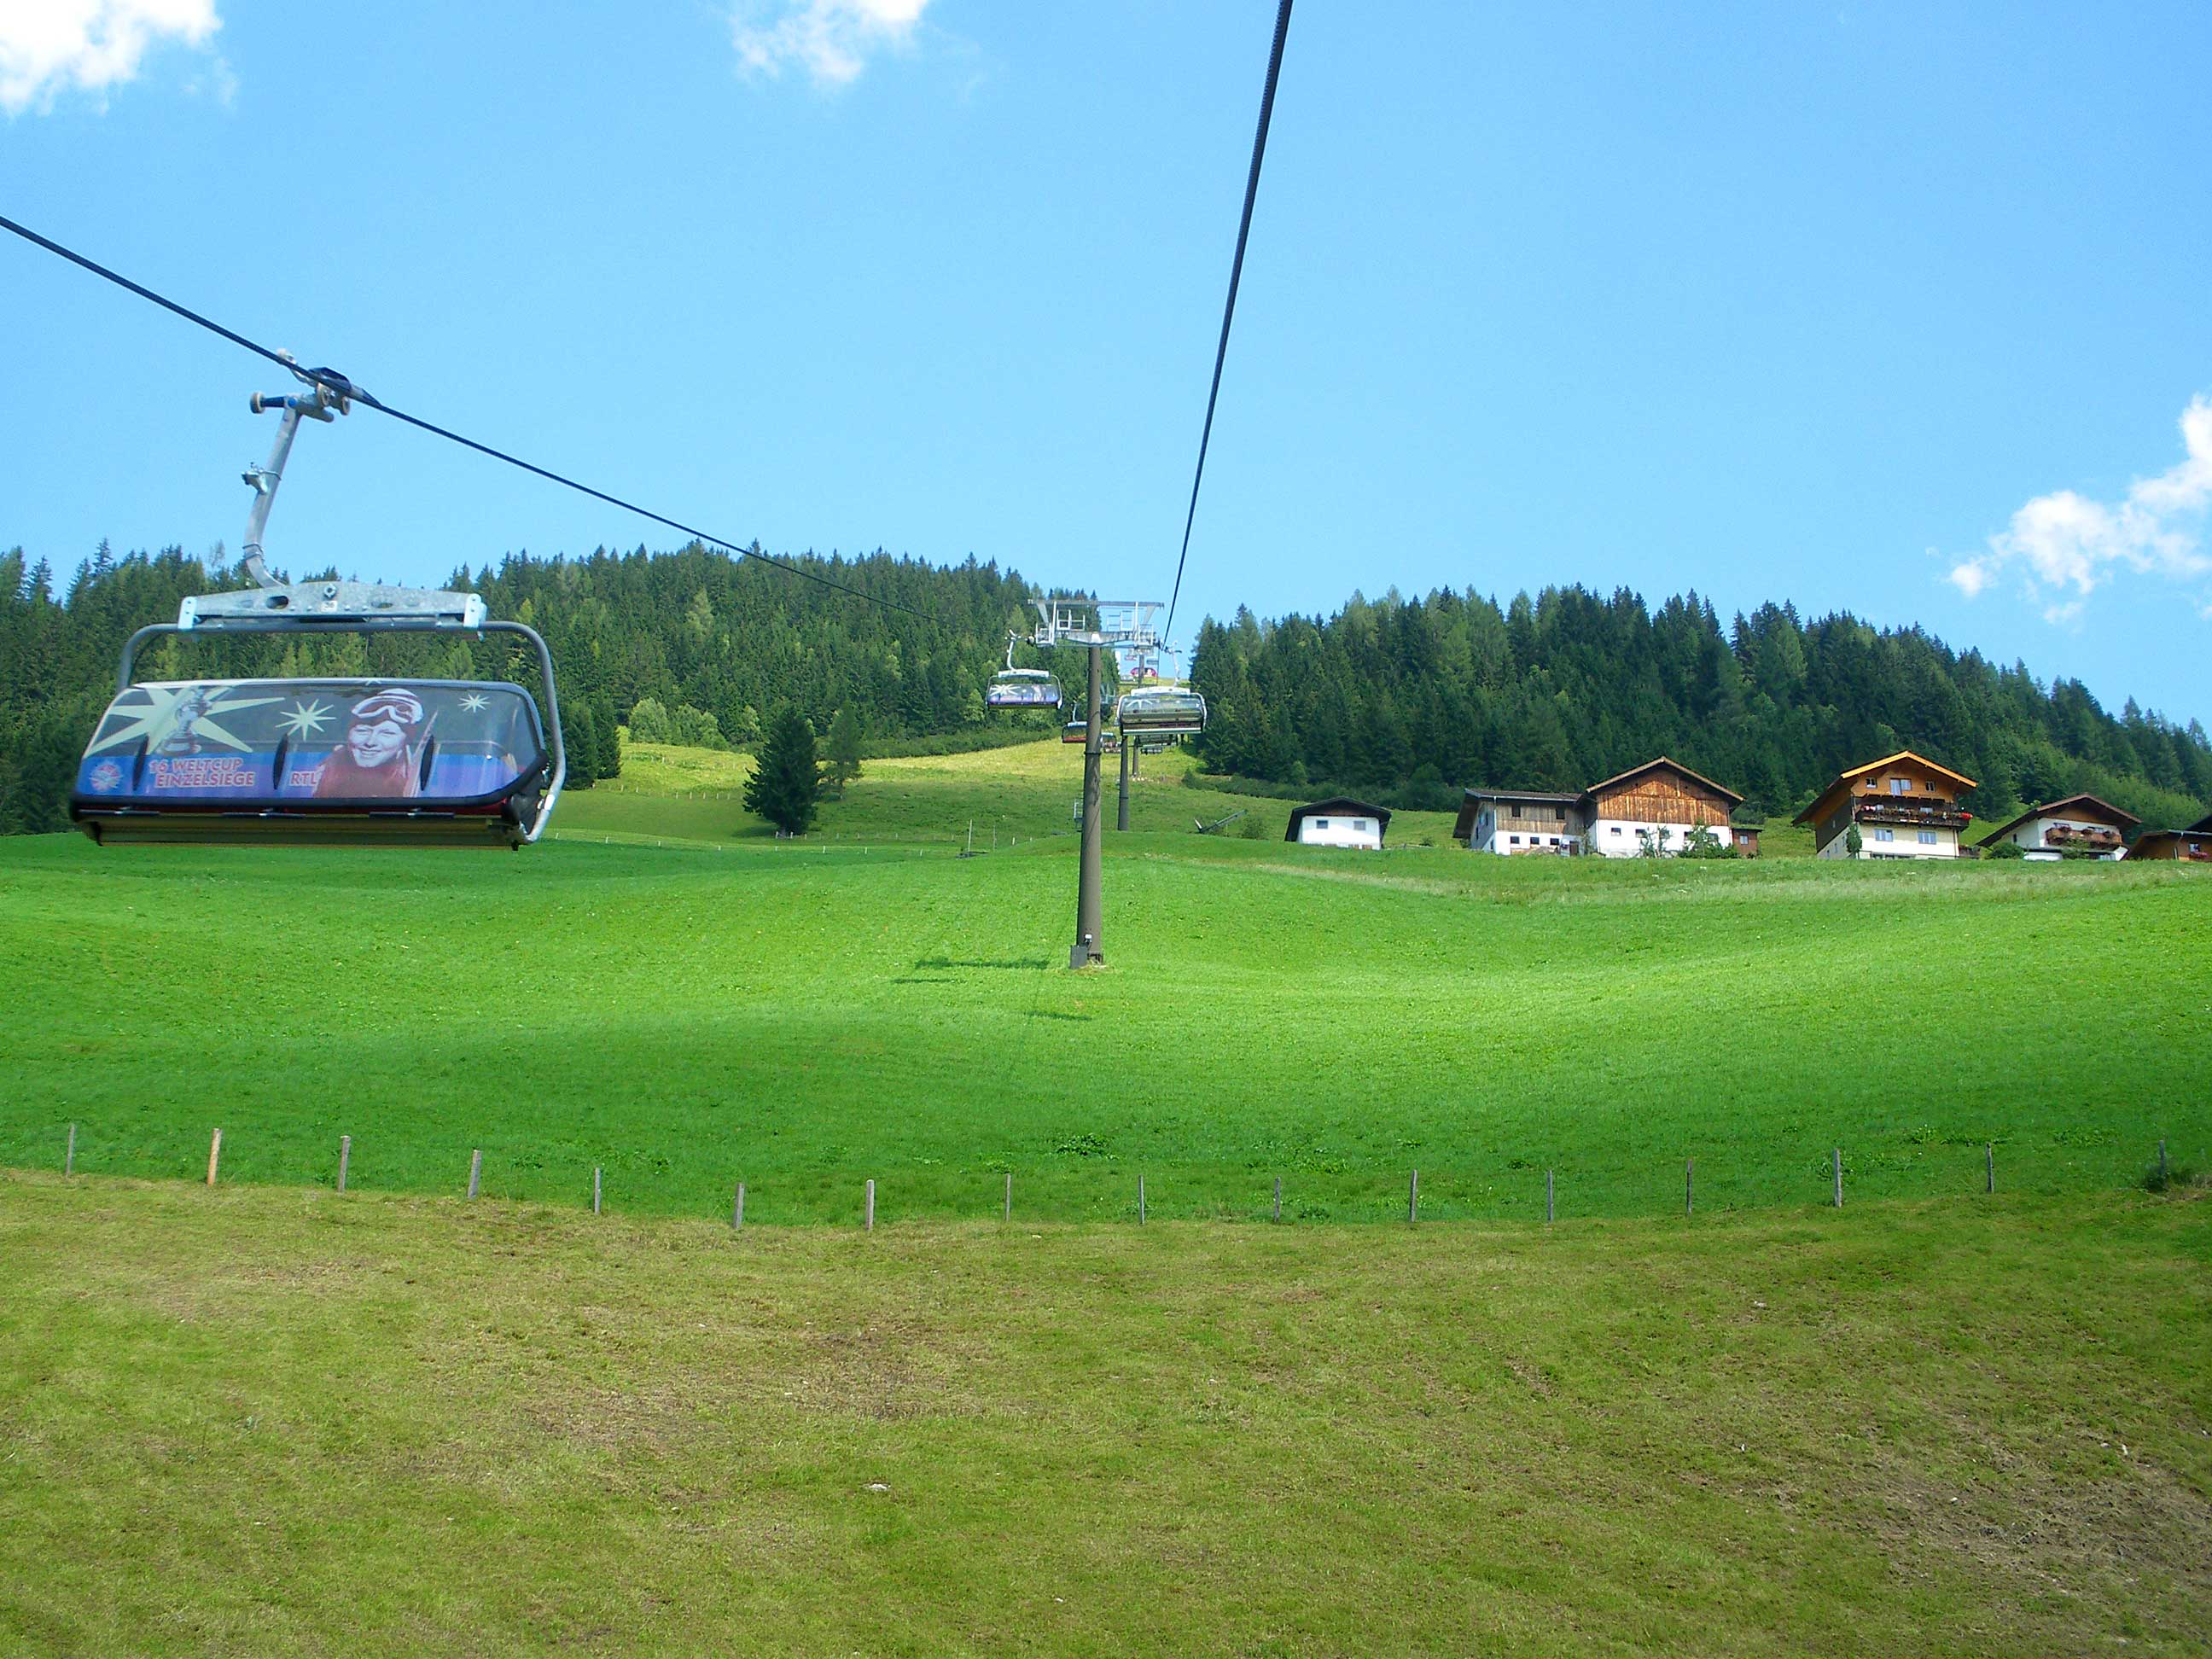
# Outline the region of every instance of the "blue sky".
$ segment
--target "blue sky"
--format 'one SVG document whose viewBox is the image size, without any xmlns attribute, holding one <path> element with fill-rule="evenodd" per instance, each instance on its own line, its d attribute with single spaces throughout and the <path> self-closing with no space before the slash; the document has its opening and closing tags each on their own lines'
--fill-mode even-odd
<svg viewBox="0 0 2212 1659">
<path fill-rule="evenodd" d="M 2185 718 L 2212 716 L 2202 659 L 2212 640 L 2212 8 L 2035 6 L 1364 7 L 1304 0 L 1295 18 L 1178 633 L 1205 611 L 1333 611 L 1352 589 L 1632 585 L 1650 599 L 1695 586 L 1727 612 L 1771 598 L 1907 623 Z M 770 550 L 887 548 L 937 560 L 998 558 L 1041 580 L 1164 598 L 1171 579 L 1273 8 L 1267 0 L 1061 8 L 964 0 L 763 0 L 759 4 L 319 7 L 228 0 L 0 0 L 0 210 L 424 415 Z M 270 378 L 251 359 L 10 239 L 0 250 L 0 540 L 70 566 L 94 544 L 235 546 L 268 428 L 243 403 Z M 672 535 L 363 413 L 304 435 L 268 539 L 276 562 L 420 580 L 505 553 L 671 544 Z"/>
</svg>

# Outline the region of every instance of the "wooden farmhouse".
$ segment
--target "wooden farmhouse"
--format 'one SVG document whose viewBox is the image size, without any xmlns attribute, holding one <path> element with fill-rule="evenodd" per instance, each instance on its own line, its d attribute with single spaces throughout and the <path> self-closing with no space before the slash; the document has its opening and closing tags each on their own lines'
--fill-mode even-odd
<svg viewBox="0 0 2212 1659">
<path fill-rule="evenodd" d="M 1285 840 L 1302 844 L 1382 850 L 1391 810 L 1351 798 L 1336 797 L 1297 806 L 1291 813 Z"/>
<path fill-rule="evenodd" d="M 1509 854 L 1638 856 L 1645 853 L 1675 854 L 1688 847 L 1692 832 L 1702 825 L 1723 846 L 1735 842 L 1729 816 L 1743 798 L 1662 757 L 1576 793 L 1503 790 L 1467 790 L 1453 833 L 1473 850 Z"/>
<path fill-rule="evenodd" d="M 1857 828 L 1861 859 L 1960 857 L 1961 836 L 1972 817 L 1958 805 L 1960 795 L 1975 787 L 1975 781 L 1906 750 L 1844 772 L 1794 821 L 1812 825 L 1817 857 L 1851 857 L 1850 830 Z"/>
<path fill-rule="evenodd" d="M 2086 793 L 2033 807 L 1985 837 L 1981 844 L 1984 848 L 2006 841 L 2022 847 L 2026 859 L 2040 861 L 2057 861 L 2069 854 L 2115 861 L 2124 856 L 2126 831 L 2139 827 L 2141 820 Z"/>
<path fill-rule="evenodd" d="M 2180 830 L 2145 832 L 2124 854 L 2128 860 L 2179 860 L 2187 862 L 2212 863 L 2212 814 Z"/>
<path fill-rule="evenodd" d="M 1734 844 L 1730 815 L 1744 798 L 1662 757 L 1586 789 L 1580 802 L 1588 820 L 1590 849 L 1608 857 L 1639 856 L 1648 846 L 1659 854 L 1678 853 L 1688 845 L 1692 830 L 1702 826 L 1722 845 Z"/>
</svg>

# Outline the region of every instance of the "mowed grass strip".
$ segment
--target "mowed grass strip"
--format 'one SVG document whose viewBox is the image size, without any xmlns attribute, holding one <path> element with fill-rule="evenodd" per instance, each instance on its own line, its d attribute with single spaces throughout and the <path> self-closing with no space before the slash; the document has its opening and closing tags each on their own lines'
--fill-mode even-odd
<svg viewBox="0 0 2212 1659">
<path fill-rule="evenodd" d="M 2212 1231 L 2192 1198 L 1968 1199 L 1681 1220 L 1382 1230 L 909 1223 L 858 1232 L 592 1218 L 542 1206 L 1 1176 L 0 1648 L 54 1652 L 1460 1653 L 1475 1651 L 2202 1653 L 2212 1575 Z"/>
<path fill-rule="evenodd" d="M 479 1146 L 488 1194 L 580 1204 L 599 1165 L 614 1208 L 716 1215 L 742 1178 L 763 1220 L 848 1219 L 872 1176 L 886 1217 L 995 1214 L 1009 1171 L 1025 1215 L 1133 1218 L 1140 1172 L 1155 1215 L 1258 1217 L 1279 1175 L 1297 1219 L 1390 1220 L 1417 1166 L 1431 1215 L 1534 1218 L 1549 1168 L 1565 1215 L 1665 1213 L 1680 1207 L 1684 1159 L 1696 1158 L 1702 1205 L 1792 1204 L 1826 1194 L 1831 1148 L 1844 1148 L 1851 1199 L 1978 1191 L 1991 1141 L 2003 1190 L 2079 1191 L 2132 1182 L 2166 1138 L 2177 1160 L 2212 1165 L 2212 890 L 2181 866 L 1861 866 L 1492 860 L 1445 848 L 1390 857 L 1134 832 L 1109 842 L 1104 972 L 1069 974 L 1075 861 L 1065 841 L 979 858 L 740 847 L 717 853 L 556 843 L 517 857 L 395 851 L 104 849 L 64 836 L 0 844 L 0 1042 L 13 1062 L 0 1102 L 0 1164 L 58 1168 L 71 1121 L 86 1172 L 193 1178 L 221 1125 L 228 1177 L 292 1185 L 332 1182 L 339 1134 L 355 1137 L 351 1180 L 364 1189 L 457 1192 Z"/>
</svg>

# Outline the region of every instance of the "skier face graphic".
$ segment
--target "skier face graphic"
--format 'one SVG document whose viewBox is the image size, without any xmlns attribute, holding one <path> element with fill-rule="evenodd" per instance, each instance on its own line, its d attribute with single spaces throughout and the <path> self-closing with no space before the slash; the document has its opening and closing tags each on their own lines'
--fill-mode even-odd
<svg viewBox="0 0 2212 1659">
<path fill-rule="evenodd" d="M 402 760 L 423 718 L 423 708 L 416 696 L 403 689 L 393 688 L 376 691 L 357 702 L 351 712 L 344 743 L 354 765 L 365 770 L 385 768 Z"/>
<path fill-rule="evenodd" d="M 356 719 L 349 727 L 345 742 L 354 763 L 364 768 L 380 767 L 398 760 L 404 752 L 406 740 L 404 730 L 396 720 L 387 717 L 372 721 Z"/>
</svg>

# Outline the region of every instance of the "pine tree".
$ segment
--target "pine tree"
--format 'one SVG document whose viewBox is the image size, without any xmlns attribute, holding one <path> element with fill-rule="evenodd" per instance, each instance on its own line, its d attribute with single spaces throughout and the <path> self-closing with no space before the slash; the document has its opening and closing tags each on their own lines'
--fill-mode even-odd
<svg viewBox="0 0 2212 1659">
<path fill-rule="evenodd" d="M 862 731 L 857 714 L 850 703 L 840 708 L 828 732 L 825 772 L 830 784 L 842 794 L 844 786 L 862 773 Z"/>
<path fill-rule="evenodd" d="M 755 771 L 744 793 L 744 807 L 789 834 L 804 834 L 815 819 L 821 785 L 813 727 L 795 705 L 787 705 L 773 720 Z"/>
</svg>

